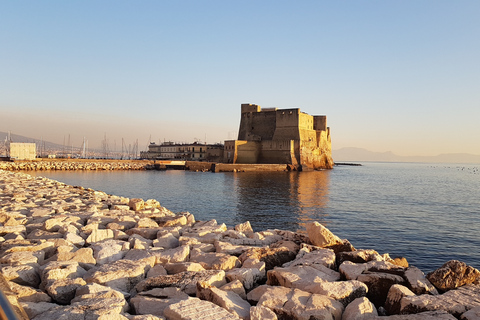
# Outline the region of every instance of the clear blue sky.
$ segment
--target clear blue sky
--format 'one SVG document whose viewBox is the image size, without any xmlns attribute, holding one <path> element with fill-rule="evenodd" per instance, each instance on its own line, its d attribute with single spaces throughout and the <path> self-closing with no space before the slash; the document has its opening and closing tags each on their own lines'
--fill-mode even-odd
<svg viewBox="0 0 480 320">
<path fill-rule="evenodd" d="M 480 154 L 480 1 L 420 0 L 406 1 L 114 1 L 1 1 L 0 7 L 0 130 L 61 143 L 70 134 L 72 142 L 80 147 L 85 136 L 91 146 L 100 146 L 105 133 L 111 144 L 138 140 L 142 149 L 149 140 L 190 142 L 196 139 L 212 143 L 237 137 L 241 103 L 254 103 L 266 108 L 298 108 L 310 114 L 326 114 L 332 131 L 333 148 L 358 147 L 380 152 L 391 151 L 401 155 L 430 155 L 459 152 Z"/>
</svg>

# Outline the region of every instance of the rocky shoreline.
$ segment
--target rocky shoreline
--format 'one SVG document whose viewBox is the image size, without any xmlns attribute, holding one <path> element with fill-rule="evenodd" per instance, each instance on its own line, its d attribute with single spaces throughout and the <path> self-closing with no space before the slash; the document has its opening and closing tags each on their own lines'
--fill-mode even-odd
<svg viewBox="0 0 480 320">
<path fill-rule="evenodd" d="M 106 160 L 70 159 L 52 160 L 40 159 L 42 160 L 24 161 L 0 161 L 0 170 L 17 171 L 33 171 L 56 170 L 64 171 L 77 170 L 149 170 L 154 169 L 153 161 L 145 160 Z"/>
<path fill-rule="evenodd" d="M 0 268 L 4 284 L 3 289 L 12 304 L 20 306 L 19 312 L 24 311 L 23 319 L 131 319 L 135 320 L 240 319 L 293 319 L 298 320 L 333 319 L 337 320 L 370 319 L 480 319 L 480 271 L 454 259 L 427 275 L 401 258 L 391 259 L 388 254 L 381 255 L 373 250 L 357 250 L 346 240 L 339 238 L 317 222 L 308 223 L 305 234 L 282 230 L 254 232 L 248 222 L 229 228 L 215 221 L 198 221 L 188 212 L 174 213 L 163 207 L 155 200 L 129 199 L 22 173 L 0 170 Z"/>
</svg>

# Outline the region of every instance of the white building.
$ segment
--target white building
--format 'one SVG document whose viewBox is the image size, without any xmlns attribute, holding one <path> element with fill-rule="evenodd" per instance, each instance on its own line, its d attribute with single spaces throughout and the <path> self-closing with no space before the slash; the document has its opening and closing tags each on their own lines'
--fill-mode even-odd
<svg viewBox="0 0 480 320">
<path fill-rule="evenodd" d="M 36 144 L 34 143 L 21 143 L 9 142 L 7 145 L 7 155 L 11 158 L 17 160 L 34 160 L 36 157 Z"/>
</svg>

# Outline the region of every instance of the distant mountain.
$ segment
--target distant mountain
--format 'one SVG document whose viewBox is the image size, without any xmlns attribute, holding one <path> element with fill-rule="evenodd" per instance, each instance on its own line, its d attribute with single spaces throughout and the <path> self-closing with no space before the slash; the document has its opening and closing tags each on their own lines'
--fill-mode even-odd
<svg viewBox="0 0 480 320">
<path fill-rule="evenodd" d="M 439 163 L 473 163 L 480 164 L 480 155 L 478 155 L 463 153 L 441 154 L 436 156 L 400 156 L 390 152 L 374 152 L 361 148 L 351 147 L 347 147 L 332 151 L 332 155 L 335 162 L 357 162 L 368 161 L 391 162 L 416 162 Z"/>
</svg>

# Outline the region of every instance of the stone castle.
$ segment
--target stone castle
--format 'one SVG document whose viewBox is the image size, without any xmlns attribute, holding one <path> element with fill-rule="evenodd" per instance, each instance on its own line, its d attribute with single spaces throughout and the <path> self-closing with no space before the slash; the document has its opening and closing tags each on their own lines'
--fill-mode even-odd
<svg viewBox="0 0 480 320">
<path fill-rule="evenodd" d="M 264 108 L 254 104 L 241 104 L 241 119 L 238 140 L 225 140 L 224 162 L 251 164 L 255 163 L 290 164 L 299 170 L 326 169 L 332 168 L 334 163 L 331 154 L 331 146 L 330 129 L 327 125 L 326 115 L 312 116 L 300 111 L 299 108 L 288 109 Z"/>
</svg>

